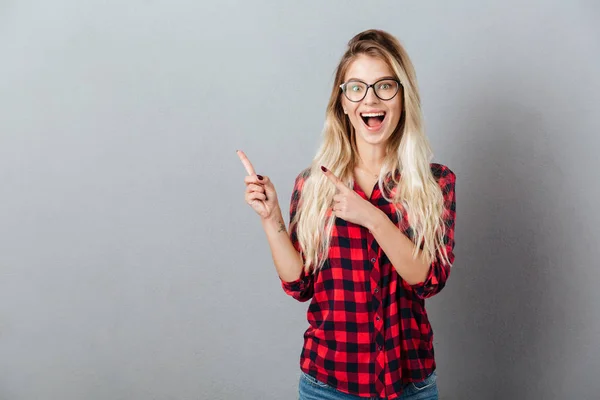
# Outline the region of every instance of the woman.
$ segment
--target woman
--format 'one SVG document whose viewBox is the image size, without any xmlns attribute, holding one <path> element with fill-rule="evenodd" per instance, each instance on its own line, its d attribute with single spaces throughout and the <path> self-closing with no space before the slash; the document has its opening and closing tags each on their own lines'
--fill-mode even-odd
<svg viewBox="0 0 600 400">
<path fill-rule="evenodd" d="M 394 37 L 384 31 L 368 30 L 352 38 L 338 66 L 326 116 L 323 142 L 312 164 L 296 178 L 290 209 L 290 233 L 286 231 L 274 186 L 268 177 L 257 175 L 243 151 L 238 153 L 247 170 L 245 199 L 260 216 L 284 291 L 299 301 L 312 299 L 307 314 L 309 326 L 305 333 L 301 361 L 300 399 L 438 399 L 432 335 L 423 300 L 438 293 L 445 286 L 454 258 L 455 174 L 444 165 L 430 163 L 431 153 L 423 128 L 419 97 L 414 69 L 406 52 Z"/>
</svg>

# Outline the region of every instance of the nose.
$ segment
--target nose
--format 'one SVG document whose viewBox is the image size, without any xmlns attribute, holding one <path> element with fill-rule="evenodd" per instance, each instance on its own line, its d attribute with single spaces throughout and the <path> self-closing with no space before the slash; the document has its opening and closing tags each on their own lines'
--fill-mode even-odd
<svg viewBox="0 0 600 400">
<path fill-rule="evenodd" d="M 368 105 L 373 104 L 375 104 L 379 102 L 379 98 L 375 95 L 374 87 L 370 86 L 367 90 L 366 96 L 363 100 L 364 104 Z"/>
</svg>

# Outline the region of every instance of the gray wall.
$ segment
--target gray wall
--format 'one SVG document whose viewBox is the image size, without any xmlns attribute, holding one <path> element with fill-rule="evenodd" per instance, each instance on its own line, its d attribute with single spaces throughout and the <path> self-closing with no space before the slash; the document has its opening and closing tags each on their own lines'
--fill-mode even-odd
<svg viewBox="0 0 600 400">
<path fill-rule="evenodd" d="M 347 41 L 360 30 L 377 26 L 400 37 L 415 63 L 421 88 L 427 129 L 438 160 L 457 172 L 457 260 L 447 288 L 427 304 L 434 325 L 441 399 L 595 399 L 600 391 L 600 332 L 598 176 L 600 81 L 599 1 L 481 2 L 477 1 L 429 2 L 372 1 L 313 2 L 119 1 L 1 1 L 0 8 L 0 399 L 296 399 L 306 304 L 297 303 L 282 292 L 257 215 L 243 202 L 243 168 L 233 151 L 243 148 L 260 172 L 273 178 L 286 215 L 295 174 L 308 165 L 318 145 L 333 71 Z"/>
</svg>

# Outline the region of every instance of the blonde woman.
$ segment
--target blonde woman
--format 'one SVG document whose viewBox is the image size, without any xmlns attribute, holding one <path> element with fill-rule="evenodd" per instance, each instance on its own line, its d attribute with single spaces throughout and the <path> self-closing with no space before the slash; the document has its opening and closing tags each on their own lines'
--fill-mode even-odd
<svg viewBox="0 0 600 400">
<path fill-rule="evenodd" d="M 406 52 L 396 38 L 383 31 L 369 30 L 352 37 L 338 66 L 327 111 L 322 144 L 311 165 L 296 178 L 291 201 L 289 235 L 284 223 L 275 188 L 267 176 L 257 175 L 244 152 L 237 151 L 247 170 L 245 200 L 260 216 L 284 291 L 299 301 L 311 301 L 307 313 L 308 323 L 300 363 L 302 374 L 299 386 L 300 399 L 438 399 L 432 331 L 425 308 L 425 299 L 437 294 L 445 285 L 454 259 L 455 175 L 448 167 L 430 162 L 431 152 L 423 127 L 419 96 L 414 68 Z"/>
</svg>

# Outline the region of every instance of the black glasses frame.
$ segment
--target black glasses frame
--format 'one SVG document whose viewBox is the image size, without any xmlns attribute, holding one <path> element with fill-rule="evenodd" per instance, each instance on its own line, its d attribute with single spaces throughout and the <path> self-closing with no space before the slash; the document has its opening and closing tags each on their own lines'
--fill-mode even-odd
<svg viewBox="0 0 600 400">
<path fill-rule="evenodd" d="M 341 83 L 340 88 L 344 94 L 347 99 L 352 102 L 359 102 L 363 100 L 366 96 L 368 92 L 369 88 L 372 88 L 374 93 L 380 100 L 384 101 L 388 101 L 394 98 L 398 93 L 402 84 L 398 79 L 384 78 L 379 80 L 372 84 L 369 84 L 363 81 L 357 79 L 353 79 L 347 82 Z M 389 98 L 384 99 L 378 95 L 377 90 L 375 90 L 375 86 L 382 81 L 392 81 L 397 82 L 398 86 L 395 93 Z M 363 84 L 367 87 L 362 98 L 358 100 L 353 100 L 349 98 L 346 92 L 347 84 L 352 82 L 358 82 Z"/>
</svg>

